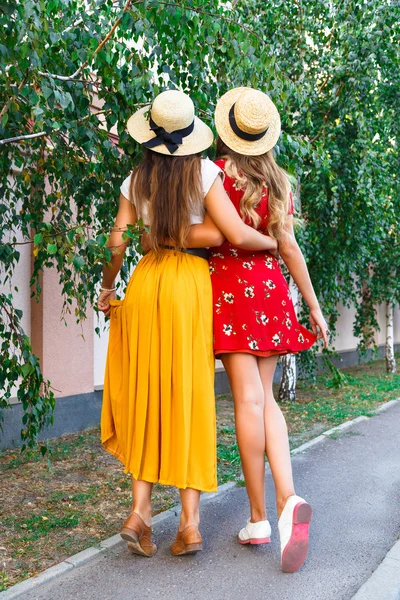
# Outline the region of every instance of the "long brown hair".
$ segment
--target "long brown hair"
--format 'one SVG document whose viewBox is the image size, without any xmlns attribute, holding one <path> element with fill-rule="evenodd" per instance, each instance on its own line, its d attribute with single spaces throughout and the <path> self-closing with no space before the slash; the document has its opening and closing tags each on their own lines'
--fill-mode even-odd
<svg viewBox="0 0 400 600">
<path fill-rule="evenodd" d="M 192 212 L 202 214 L 204 210 L 204 202 L 201 179 L 201 154 L 176 157 L 162 154 L 146 149 L 143 160 L 134 170 L 131 180 L 131 196 L 134 200 L 137 211 L 138 217 L 143 217 L 145 207 L 147 209 L 150 232 L 150 241 L 154 250 L 158 251 L 166 238 L 170 238 L 177 248 L 185 248 L 191 223 L 190 217 Z"/>
<path fill-rule="evenodd" d="M 240 204 L 240 209 L 243 220 L 249 219 L 256 228 L 259 224 L 261 219 L 255 210 L 256 206 L 260 202 L 264 188 L 268 188 L 268 207 L 269 211 L 268 228 L 268 233 L 279 241 L 283 236 L 288 213 L 290 193 L 290 183 L 286 173 L 275 161 L 272 150 L 258 156 L 249 156 L 236 153 L 224 144 L 220 137 L 217 137 L 217 157 L 226 159 L 225 171 L 227 175 L 236 180 L 237 184 L 244 192 Z"/>
</svg>

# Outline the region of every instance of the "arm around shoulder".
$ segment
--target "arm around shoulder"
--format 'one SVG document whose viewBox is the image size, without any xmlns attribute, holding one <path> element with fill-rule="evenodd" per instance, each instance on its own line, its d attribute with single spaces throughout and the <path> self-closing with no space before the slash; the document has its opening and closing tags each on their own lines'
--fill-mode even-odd
<svg viewBox="0 0 400 600">
<path fill-rule="evenodd" d="M 293 258 L 296 254 L 301 253 L 300 247 L 299 247 L 296 239 L 293 230 L 285 232 L 282 238 L 279 242 L 279 253 L 284 261 L 285 260 Z"/>
<path fill-rule="evenodd" d="M 276 240 L 257 231 L 243 222 L 225 191 L 221 178 L 217 177 L 210 189 L 205 198 L 205 206 L 212 220 L 230 243 L 237 247 L 252 250 L 263 250 L 276 249 L 277 245 Z"/>
</svg>

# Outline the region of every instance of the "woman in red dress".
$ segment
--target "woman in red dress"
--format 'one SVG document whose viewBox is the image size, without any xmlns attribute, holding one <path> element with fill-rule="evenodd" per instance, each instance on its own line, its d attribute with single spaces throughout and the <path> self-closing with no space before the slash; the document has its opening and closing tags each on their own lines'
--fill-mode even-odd
<svg viewBox="0 0 400 600">
<path fill-rule="evenodd" d="M 311 506 L 294 492 L 287 428 L 284 417 L 274 398 L 272 386 L 278 355 L 309 349 L 319 337 L 327 344 L 327 327 L 312 286 L 304 259 L 293 234 L 293 204 L 288 176 L 275 162 L 272 152 L 280 133 L 279 113 L 269 97 L 259 91 L 248 88 L 237 88 L 226 93 L 217 104 L 215 118 L 218 135 L 216 164 L 225 172 L 224 187 L 237 211 L 246 223 L 278 240 L 280 253 L 310 310 L 311 333 L 298 322 L 286 280 L 281 270 L 278 258 L 266 252 L 254 252 L 236 248 L 227 241 L 221 246 L 211 250 L 210 262 L 214 307 L 214 347 L 216 356 L 221 358 L 228 375 L 234 399 L 237 438 L 250 505 L 250 519 L 237 537 L 241 544 L 269 543 L 271 530 L 267 519 L 264 494 L 265 452 L 268 458 L 275 484 L 282 557 L 282 569 L 286 572 L 298 571 L 306 558 L 308 546 L 308 526 L 311 519 Z"/>
</svg>

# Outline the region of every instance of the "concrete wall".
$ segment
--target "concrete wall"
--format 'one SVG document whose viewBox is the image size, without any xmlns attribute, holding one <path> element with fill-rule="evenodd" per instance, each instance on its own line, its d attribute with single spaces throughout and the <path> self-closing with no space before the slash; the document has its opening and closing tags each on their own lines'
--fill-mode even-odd
<svg viewBox="0 0 400 600">
<path fill-rule="evenodd" d="M 39 306 L 42 312 L 42 322 L 43 326 L 42 339 L 42 347 L 34 348 L 41 360 L 42 367 L 45 377 L 49 379 L 55 391 L 56 396 L 70 396 L 74 394 L 81 394 L 93 391 L 94 381 L 94 367 L 93 363 L 94 343 L 94 313 L 89 310 L 88 317 L 81 325 L 77 325 L 74 313 L 75 305 L 71 304 L 71 314 L 65 314 L 65 321 L 61 318 L 63 303 L 57 274 L 55 268 L 44 271 L 42 293 Z M 32 322 L 32 334 L 34 331 L 36 322 L 40 324 L 40 320 Z"/>
<path fill-rule="evenodd" d="M 71 308 L 72 314 L 66 315 L 65 322 L 61 318 L 63 302 L 56 269 L 45 269 L 41 278 L 42 294 L 39 303 L 30 299 L 31 254 L 32 244 L 20 245 L 21 257 L 11 281 L 2 286 L 1 291 L 14 293 L 16 307 L 23 310 L 23 325 L 26 333 L 31 336 L 34 352 L 39 356 L 45 378 L 50 380 L 58 398 L 55 415 L 55 424 L 42 434 L 45 438 L 79 430 L 98 424 L 101 406 L 101 396 L 108 341 L 108 324 L 102 315 L 98 316 L 92 311 L 88 309 L 88 319 L 82 324 L 77 326 L 73 306 Z M 355 310 L 339 306 L 340 315 L 337 327 L 337 335 L 333 342 L 335 348 L 340 354 L 343 361 L 337 365 L 349 366 L 358 362 L 357 348 L 358 340 L 352 333 Z M 0 448 L 20 444 L 21 414 L 21 406 L 17 404 L 4 413 L 4 430 L 0 437 Z M 217 360 L 216 369 L 216 393 L 226 393 L 229 389 L 228 380 L 221 363 Z M 381 330 L 376 333 L 375 342 L 381 346 L 381 356 L 385 340 L 385 306 L 377 308 L 377 315 Z M 400 307 L 395 309 L 395 342 L 399 349 L 400 341 Z M 95 327 L 100 327 L 100 336 L 95 333 Z M 277 381 L 280 376 L 279 368 L 276 374 Z M 14 287 L 18 287 L 18 292 L 14 292 Z"/>
<path fill-rule="evenodd" d="M 43 275 L 42 284 L 43 291 L 39 304 L 35 301 L 31 302 L 29 283 L 31 268 L 31 244 L 20 246 L 21 258 L 14 272 L 11 283 L 1 286 L 1 291 L 9 292 L 14 287 L 18 287 L 18 293 L 13 292 L 17 307 L 23 310 L 23 325 L 27 334 L 31 336 L 34 350 L 39 356 L 45 377 L 49 379 L 56 391 L 56 396 L 69 396 L 102 389 L 108 339 L 108 326 L 102 315 L 98 316 L 89 310 L 87 320 L 81 325 L 77 326 L 74 314 L 66 316 L 67 327 L 61 318 L 62 306 L 61 291 L 58 282 L 58 277 L 55 269 L 46 269 Z M 349 308 L 339 306 L 340 315 L 337 327 L 337 335 L 333 342 L 337 351 L 341 353 L 356 350 L 359 339 L 352 334 L 355 307 Z M 376 343 L 383 346 L 385 342 L 385 306 L 377 308 L 378 319 L 381 329 L 376 335 Z M 395 309 L 395 343 L 400 343 L 400 307 Z M 101 331 L 100 336 L 95 333 L 95 327 L 99 327 Z M 217 369 L 222 368 L 222 364 L 217 360 Z"/>
</svg>

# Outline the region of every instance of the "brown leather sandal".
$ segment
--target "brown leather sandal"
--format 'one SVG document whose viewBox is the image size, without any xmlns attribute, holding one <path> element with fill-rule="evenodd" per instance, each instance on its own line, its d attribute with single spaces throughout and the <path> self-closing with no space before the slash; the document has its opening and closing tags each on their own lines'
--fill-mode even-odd
<svg viewBox="0 0 400 600">
<path fill-rule="evenodd" d="M 176 538 L 172 545 L 170 549 L 171 553 L 175 556 L 179 556 L 189 554 L 195 554 L 202 550 L 202 537 L 197 526 L 191 525 L 185 528 L 182 532 L 178 531 Z"/>
<path fill-rule="evenodd" d="M 136 554 L 150 558 L 157 552 L 157 546 L 152 542 L 151 537 L 152 530 L 151 527 L 147 526 L 142 519 L 137 513 L 132 512 L 124 524 L 120 534 L 123 539 L 128 542 L 128 546 L 131 551 Z"/>
</svg>

